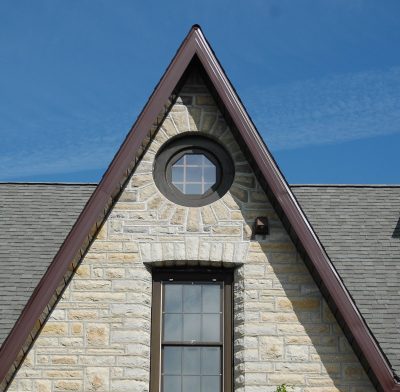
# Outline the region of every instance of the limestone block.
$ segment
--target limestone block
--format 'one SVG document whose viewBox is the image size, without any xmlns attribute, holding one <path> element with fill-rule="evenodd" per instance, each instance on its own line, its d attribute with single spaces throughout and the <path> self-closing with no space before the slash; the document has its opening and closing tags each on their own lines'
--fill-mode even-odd
<svg viewBox="0 0 400 392">
<path fill-rule="evenodd" d="M 190 236 L 185 238 L 186 258 L 188 260 L 196 260 L 198 259 L 199 249 L 199 238 L 194 236 Z"/>
<path fill-rule="evenodd" d="M 309 346 L 307 345 L 287 345 L 285 348 L 285 357 L 287 360 L 300 361 L 308 361 L 310 356 L 309 351 Z"/>
<path fill-rule="evenodd" d="M 190 130 L 188 113 L 186 107 L 182 106 L 182 107 L 177 106 L 174 108 L 176 109 L 171 111 L 170 116 L 177 130 L 178 128 L 179 132 L 186 132 Z"/>
<path fill-rule="evenodd" d="M 34 382 L 35 388 L 34 386 L 36 392 L 51 392 L 51 381 L 47 380 L 37 380 Z"/>
<path fill-rule="evenodd" d="M 201 225 L 200 218 L 200 209 L 198 208 L 190 208 L 188 214 L 186 225 L 186 230 L 189 232 L 199 232 L 201 228 L 200 223 Z"/>
<path fill-rule="evenodd" d="M 86 328 L 86 341 L 88 345 L 93 346 L 105 346 L 109 344 L 109 339 L 110 335 L 109 324 L 89 323 Z"/>
<path fill-rule="evenodd" d="M 87 367 L 85 370 L 85 388 L 87 391 L 94 392 L 109 391 L 109 372 L 110 372 L 108 368 L 100 367 Z"/>
<path fill-rule="evenodd" d="M 78 360 L 78 357 L 73 355 L 52 355 L 51 358 L 51 363 L 57 365 L 55 364 L 66 365 L 72 365 L 77 364 Z"/>
<path fill-rule="evenodd" d="M 82 389 L 82 381 L 72 380 L 58 380 L 54 382 L 55 389 L 54 387 L 55 392 L 56 391 L 81 391 Z"/>
<path fill-rule="evenodd" d="M 284 354 L 284 343 L 282 338 L 275 337 L 271 336 L 262 336 L 259 338 L 260 350 L 260 359 L 263 360 L 273 359 L 274 360 L 278 359 L 282 359 Z"/>
<path fill-rule="evenodd" d="M 164 132 L 168 137 L 172 137 L 178 134 L 177 128 L 171 118 L 172 117 L 166 117 L 162 125 L 162 129 Z"/>
<path fill-rule="evenodd" d="M 64 335 L 67 333 L 68 327 L 68 323 L 64 322 L 49 322 L 43 327 L 42 332 L 43 336 L 51 336 Z"/>
<path fill-rule="evenodd" d="M 198 131 L 200 130 L 201 110 L 201 109 L 194 107 L 188 107 L 188 116 L 190 131 Z"/>
<path fill-rule="evenodd" d="M 215 217 L 213 211 L 210 206 L 206 206 L 201 208 L 201 215 L 203 223 L 203 224 L 207 225 L 211 225 L 216 223 L 217 222 Z"/>
</svg>

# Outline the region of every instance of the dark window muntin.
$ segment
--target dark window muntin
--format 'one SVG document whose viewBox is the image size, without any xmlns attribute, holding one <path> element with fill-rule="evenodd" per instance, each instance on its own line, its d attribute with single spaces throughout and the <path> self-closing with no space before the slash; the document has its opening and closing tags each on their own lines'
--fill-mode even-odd
<svg viewBox="0 0 400 392">
<path fill-rule="evenodd" d="M 232 299 L 233 271 L 229 269 L 206 269 L 202 268 L 190 270 L 179 270 L 174 268 L 168 269 L 153 269 L 152 302 L 151 333 L 151 352 L 150 391 L 155 392 L 160 392 L 161 388 L 162 356 L 161 357 L 162 341 L 162 311 L 163 303 L 162 299 L 163 291 L 163 282 L 169 282 L 172 280 L 176 282 L 222 282 L 223 284 L 223 320 L 221 324 L 223 329 L 222 338 L 222 392 L 231 392 L 233 384 L 232 378 L 233 374 L 233 303 Z"/>
<path fill-rule="evenodd" d="M 157 155 L 155 161 L 153 173 L 154 180 L 161 193 L 171 201 L 184 206 L 193 207 L 200 207 L 211 203 L 222 197 L 229 189 L 232 184 L 234 177 L 234 164 L 231 157 L 224 147 L 214 140 L 207 136 L 197 133 L 187 133 L 176 136 L 165 144 Z M 216 165 L 216 183 L 206 192 L 202 195 L 185 195 L 172 184 L 171 166 L 184 155 L 198 153 L 206 155 L 207 158 Z"/>
</svg>

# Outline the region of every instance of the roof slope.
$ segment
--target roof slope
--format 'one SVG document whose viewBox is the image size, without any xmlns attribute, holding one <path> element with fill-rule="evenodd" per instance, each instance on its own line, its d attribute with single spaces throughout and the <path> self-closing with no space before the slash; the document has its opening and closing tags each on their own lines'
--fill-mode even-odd
<svg viewBox="0 0 400 392">
<path fill-rule="evenodd" d="M 96 185 L 50 184 L 8 184 L 0 184 L 0 346 L 8 335 L 40 280 L 44 274 L 87 201 Z"/>
<path fill-rule="evenodd" d="M 380 186 L 373 187 L 349 186 L 292 186 L 291 188 L 330 258 L 374 335 L 397 374 L 400 374 L 400 265 L 400 187 Z"/>
</svg>

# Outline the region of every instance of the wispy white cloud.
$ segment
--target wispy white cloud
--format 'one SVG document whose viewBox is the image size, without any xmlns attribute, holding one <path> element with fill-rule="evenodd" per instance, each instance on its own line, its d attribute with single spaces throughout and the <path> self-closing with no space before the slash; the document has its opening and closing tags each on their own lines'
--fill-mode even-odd
<svg viewBox="0 0 400 392">
<path fill-rule="evenodd" d="M 244 92 L 245 100 L 253 119 L 270 147 L 275 150 L 293 149 L 311 145 L 330 144 L 388 134 L 400 133 L 400 66 L 391 69 L 333 76 L 328 78 L 300 81 L 283 85 L 273 86 L 269 89 L 254 89 Z M 113 104 L 103 102 L 101 106 L 97 105 L 96 97 L 91 95 L 83 98 L 78 104 L 69 103 L 65 109 L 65 103 L 55 103 L 51 97 L 44 97 L 42 101 L 29 103 L 24 112 L 31 110 L 31 115 L 21 118 L 7 113 L 7 108 L 0 108 L 0 134 L 2 141 L 0 148 L 0 180 L 4 181 L 82 171 L 97 170 L 105 168 L 110 162 L 140 109 L 123 107 L 117 102 Z M 128 97 L 123 97 L 119 102 L 126 101 Z"/>
<path fill-rule="evenodd" d="M 31 98 L 22 97 L 20 109 L 24 116 L 18 116 L 18 112 L 9 114 L 7 106 L 0 107 L 0 141 L 0 181 L 22 180 L 32 177 L 38 178 L 76 172 L 105 169 L 118 149 L 135 118 L 137 109 L 129 107 L 130 97 L 120 96 L 113 101 L 103 99 L 97 99 L 93 93 L 83 91 L 77 98 L 69 97 L 64 97 L 63 101 L 57 101 L 57 97 L 52 96 L 44 92 Z"/>
<path fill-rule="evenodd" d="M 85 115 L 77 114 L 75 119 L 67 119 L 61 115 L 54 115 L 44 123 L 40 119 L 29 124 L 29 132 L 13 138 L 6 147 L 0 148 L 0 181 L 17 180 L 32 177 L 36 177 L 77 172 L 104 169 L 110 162 L 123 140 L 134 118 L 127 113 L 109 113 L 100 115 L 98 112 Z M 8 134 L 7 129 L 0 129 L 0 134 Z M 43 130 L 44 126 L 51 127 L 51 132 Z"/>
<path fill-rule="evenodd" d="M 384 70 L 331 76 L 326 78 L 301 81 L 283 85 L 273 86 L 269 89 L 259 89 L 246 92 L 248 107 L 255 123 L 269 145 L 274 150 L 292 149 L 312 145 L 329 144 L 396 133 L 400 133 L 400 66 Z"/>
<path fill-rule="evenodd" d="M 115 145 L 101 144 L 91 140 L 86 144 L 78 143 L 71 148 L 70 146 L 62 147 L 50 150 L 46 149 L 31 151 L 21 151 L 0 157 L 1 181 L 15 180 L 38 176 L 43 176 L 94 170 L 107 165 L 104 161 L 107 157 L 109 162 L 116 151 Z"/>
</svg>

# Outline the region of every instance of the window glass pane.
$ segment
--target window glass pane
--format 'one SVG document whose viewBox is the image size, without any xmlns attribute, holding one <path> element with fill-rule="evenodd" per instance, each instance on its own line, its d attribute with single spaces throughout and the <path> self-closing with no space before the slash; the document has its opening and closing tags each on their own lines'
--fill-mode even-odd
<svg viewBox="0 0 400 392">
<path fill-rule="evenodd" d="M 183 309 L 184 313 L 201 313 L 201 289 L 202 291 L 201 285 L 194 284 L 190 285 L 183 285 Z"/>
<path fill-rule="evenodd" d="M 182 348 L 178 347 L 165 347 L 163 350 L 163 372 L 164 374 L 175 375 L 180 375 L 181 373 L 181 362 Z"/>
<path fill-rule="evenodd" d="M 201 356 L 200 353 L 201 349 L 198 347 L 184 347 L 183 349 L 182 366 L 182 374 L 187 375 L 200 375 L 201 370 L 200 369 L 200 360 Z"/>
<path fill-rule="evenodd" d="M 186 164 L 188 165 L 192 165 L 201 166 L 203 162 L 203 155 L 201 154 L 187 154 L 186 157 Z"/>
<path fill-rule="evenodd" d="M 221 351 L 220 347 L 203 347 L 201 350 L 201 355 L 202 375 L 221 375 Z"/>
<path fill-rule="evenodd" d="M 174 185 L 177 189 L 183 193 L 185 193 L 184 184 L 182 183 L 174 183 Z"/>
<path fill-rule="evenodd" d="M 183 340 L 186 341 L 200 341 L 200 336 L 201 336 L 200 332 L 201 324 L 201 315 L 199 314 L 184 314 L 184 323 Z"/>
<path fill-rule="evenodd" d="M 220 376 L 204 376 L 203 375 L 202 380 L 201 392 L 220 392 Z"/>
<path fill-rule="evenodd" d="M 200 376 L 183 376 L 182 379 L 182 392 L 199 392 L 201 391 L 200 386 Z"/>
<path fill-rule="evenodd" d="M 204 154 L 203 166 L 206 167 L 213 166 L 213 167 L 215 166 L 213 162 L 211 162 Z"/>
<path fill-rule="evenodd" d="M 179 159 L 176 163 L 174 163 L 173 167 L 176 166 L 183 166 L 185 165 L 186 155 L 183 156 L 183 157 Z"/>
<path fill-rule="evenodd" d="M 202 285 L 202 311 L 205 313 L 219 313 L 221 308 L 220 287 L 222 287 L 218 284 L 211 284 L 207 285 Z"/>
<path fill-rule="evenodd" d="M 200 195 L 204 193 L 202 189 L 202 185 L 200 184 L 186 184 L 185 190 L 184 193 L 188 195 Z"/>
<path fill-rule="evenodd" d="M 206 183 L 204 185 L 204 191 L 203 193 L 207 192 L 214 184 Z"/>
<path fill-rule="evenodd" d="M 181 313 L 182 311 L 182 285 L 174 284 L 165 284 L 165 288 L 164 311 L 167 313 Z"/>
<path fill-rule="evenodd" d="M 182 167 L 172 167 L 172 181 L 173 183 L 178 182 L 183 182 L 184 180 L 184 168 Z"/>
<path fill-rule="evenodd" d="M 164 376 L 163 379 L 163 392 L 181 392 L 181 377 L 179 376 Z"/>
<path fill-rule="evenodd" d="M 181 341 L 182 339 L 182 314 L 164 314 L 164 341 Z"/>
<path fill-rule="evenodd" d="M 218 314 L 203 314 L 202 319 L 202 341 L 217 342 L 221 341 L 220 340 L 220 315 Z"/>
<path fill-rule="evenodd" d="M 204 170 L 204 182 L 210 183 L 213 184 L 216 182 L 216 170 L 215 166 L 211 167 L 205 167 Z"/>
<path fill-rule="evenodd" d="M 186 182 L 196 182 L 201 183 L 202 179 L 202 171 L 201 167 L 187 167 L 186 170 Z"/>
</svg>

